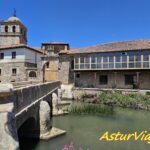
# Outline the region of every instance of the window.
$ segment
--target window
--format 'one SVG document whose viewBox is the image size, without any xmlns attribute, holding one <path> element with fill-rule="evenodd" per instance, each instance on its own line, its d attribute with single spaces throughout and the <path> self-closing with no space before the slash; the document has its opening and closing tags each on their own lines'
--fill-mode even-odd
<svg viewBox="0 0 150 150">
<path fill-rule="evenodd" d="M 74 60 L 71 60 L 71 69 L 74 69 Z"/>
<path fill-rule="evenodd" d="M 13 26 L 12 29 L 12 30 L 15 34 L 16 30 L 16 26 Z"/>
<path fill-rule="evenodd" d="M 21 35 L 23 33 L 23 29 L 21 27 L 20 31 Z"/>
<path fill-rule="evenodd" d="M 76 78 L 80 78 L 80 74 L 78 72 L 76 75 Z"/>
<path fill-rule="evenodd" d="M 16 52 L 12 52 L 12 59 L 15 59 L 16 57 Z"/>
<path fill-rule="evenodd" d="M 31 71 L 29 74 L 29 77 L 36 77 L 36 72 L 35 71 Z"/>
<path fill-rule="evenodd" d="M 5 32 L 8 32 L 8 26 L 5 26 Z"/>
<path fill-rule="evenodd" d="M 107 75 L 100 75 L 99 79 L 99 83 L 103 85 L 106 85 L 108 83 L 108 79 Z"/>
<path fill-rule="evenodd" d="M 0 59 L 4 59 L 4 53 L 0 53 Z"/>
<path fill-rule="evenodd" d="M 75 63 L 79 63 L 79 58 L 77 56 L 75 59 Z"/>
<path fill-rule="evenodd" d="M 14 68 L 12 70 L 12 76 L 16 76 L 17 72 L 17 70 L 18 69 Z"/>
<path fill-rule="evenodd" d="M 85 63 L 90 63 L 90 59 L 87 55 L 87 57 L 85 57 Z"/>
<path fill-rule="evenodd" d="M 49 62 L 46 63 L 46 68 L 49 68 Z"/>
<path fill-rule="evenodd" d="M 108 57 L 103 57 L 103 63 L 108 63 Z"/>
<path fill-rule="evenodd" d="M 123 52 L 120 54 L 124 55 L 127 55 L 127 52 Z"/>
<path fill-rule="evenodd" d="M 93 56 L 91 58 L 91 63 L 96 63 L 96 58 L 97 57 Z"/>
<path fill-rule="evenodd" d="M 80 63 L 84 63 L 84 57 L 80 57 Z"/>
<path fill-rule="evenodd" d="M 125 85 L 133 85 L 134 81 L 134 75 L 125 75 Z"/>
<path fill-rule="evenodd" d="M 143 57 L 143 61 L 149 61 L 149 55 L 144 55 Z"/>
</svg>

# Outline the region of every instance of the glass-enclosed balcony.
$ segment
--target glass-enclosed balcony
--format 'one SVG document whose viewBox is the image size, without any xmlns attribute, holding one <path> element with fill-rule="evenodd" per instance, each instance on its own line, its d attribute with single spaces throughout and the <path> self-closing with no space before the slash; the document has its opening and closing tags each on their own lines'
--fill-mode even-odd
<svg viewBox="0 0 150 150">
<path fill-rule="evenodd" d="M 113 52 L 103 53 L 85 54 L 78 54 L 74 56 L 74 70 L 105 70 L 130 69 L 150 69 L 150 50 L 138 50 L 140 51 L 120 52 Z"/>
</svg>

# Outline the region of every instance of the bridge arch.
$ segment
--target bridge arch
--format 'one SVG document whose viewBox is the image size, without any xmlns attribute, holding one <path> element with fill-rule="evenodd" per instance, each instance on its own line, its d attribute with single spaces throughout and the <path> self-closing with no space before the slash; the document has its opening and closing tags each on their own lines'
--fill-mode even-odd
<svg viewBox="0 0 150 150">
<path fill-rule="evenodd" d="M 37 121 L 34 117 L 31 117 L 29 118 L 20 126 L 18 130 L 18 134 L 19 138 L 26 138 L 33 137 L 33 135 L 37 135 L 35 136 L 38 137 L 40 132 L 39 127 L 39 125 Z"/>
</svg>

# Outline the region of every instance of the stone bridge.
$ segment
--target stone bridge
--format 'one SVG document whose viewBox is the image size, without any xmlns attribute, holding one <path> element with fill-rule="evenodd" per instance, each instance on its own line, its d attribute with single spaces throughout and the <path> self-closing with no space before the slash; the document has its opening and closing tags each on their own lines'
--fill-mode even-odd
<svg viewBox="0 0 150 150">
<path fill-rule="evenodd" d="M 49 134 L 48 133 L 52 126 L 51 122 L 52 112 L 52 101 L 57 99 L 58 93 L 58 89 L 60 88 L 60 84 L 59 80 L 54 82 L 42 83 L 41 84 L 31 85 L 14 89 L 11 85 L 6 85 L 10 87 L 9 88 L 1 85 L 0 88 L 0 120 L 1 118 L 0 125 L 0 149 L 5 150 L 18 150 L 19 148 L 18 136 L 21 137 L 23 136 L 28 137 L 44 138 L 48 138 Z"/>
</svg>

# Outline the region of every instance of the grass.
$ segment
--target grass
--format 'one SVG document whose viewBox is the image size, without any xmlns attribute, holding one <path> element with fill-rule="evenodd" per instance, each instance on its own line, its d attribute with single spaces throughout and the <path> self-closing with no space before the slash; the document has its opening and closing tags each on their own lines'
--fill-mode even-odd
<svg viewBox="0 0 150 150">
<path fill-rule="evenodd" d="M 91 115 L 96 114 L 94 115 L 104 114 L 108 115 L 113 113 L 113 108 L 108 106 L 97 104 L 85 103 L 75 102 L 77 103 L 73 103 L 70 107 L 69 112 L 71 114 L 83 115 L 81 114 L 93 114 Z"/>
</svg>

